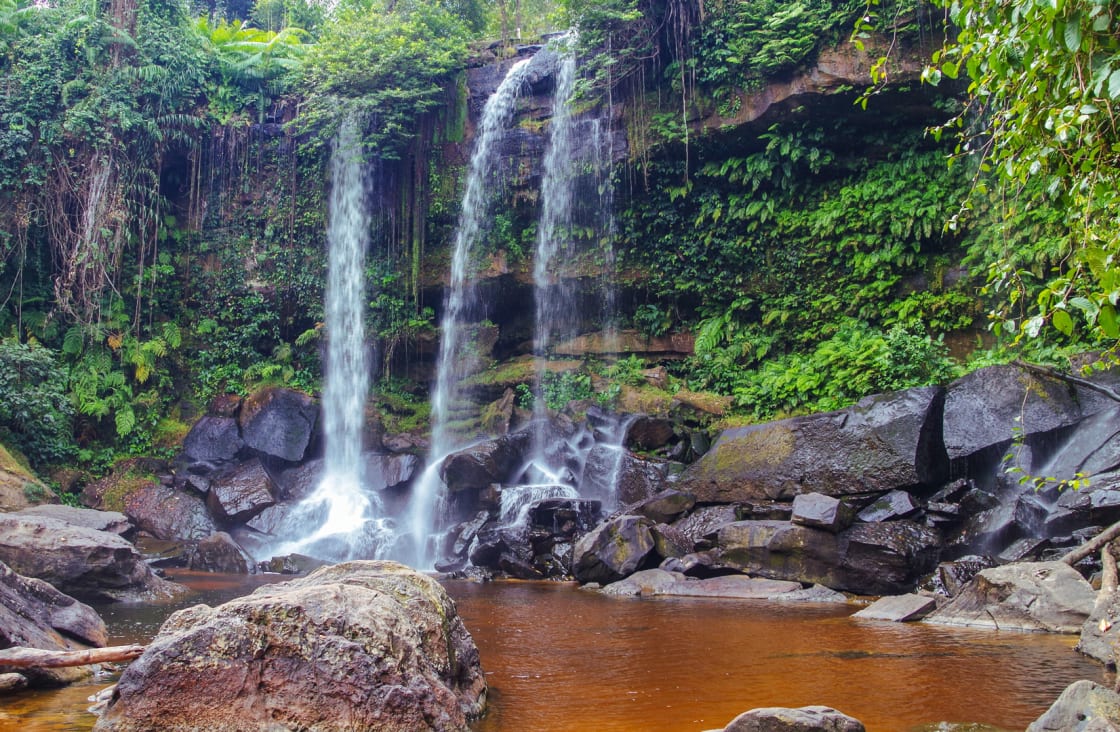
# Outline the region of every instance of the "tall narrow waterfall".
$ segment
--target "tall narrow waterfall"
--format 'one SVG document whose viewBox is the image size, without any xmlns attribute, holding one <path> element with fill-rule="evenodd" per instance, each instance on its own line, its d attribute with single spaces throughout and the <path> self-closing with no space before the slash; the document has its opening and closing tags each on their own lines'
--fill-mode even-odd
<svg viewBox="0 0 1120 732">
<path fill-rule="evenodd" d="M 438 516 L 442 482 L 438 470 L 444 457 L 459 446 L 449 426 L 454 408 L 459 399 L 459 382 L 473 371 L 476 364 L 468 340 L 468 310 L 474 297 L 473 281 L 469 276 L 474 249 L 486 222 L 494 186 L 493 177 L 498 146 L 504 130 L 510 123 L 517 97 L 524 83 L 528 62 L 527 58 L 513 65 L 500 85 L 484 106 L 468 174 L 454 245 L 449 283 L 441 323 L 441 337 L 436 379 L 431 402 L 432 437 L 429 453 L 428 467 L 414 488 L 409 511 L 410 532 L 415 543 L 413 565 L 422 568 L 429 567 L 434 558 L 429 544 Z"/>
<path fill-rule="evenodd" d="M 377 556 L 383 544 L 391 538 L 379 516 L 377 498 L 363 489 L 362 436 L 366 401 L 369 388 L 369 367 L 366 352 L 364 321 L 365 295 L 363 282 L 365 253 L 369 240 L 370 215 L 366 207 L 368 188 L 361 147 L 361 126 L 353 116 L 346 116 L 333 143 L 330 165 L 331 183 L 328 210 L 328 279 L 326 291 L 326 330 L 328 345 L 322 400 L 325 446 L 323 473 L 317 488 L 288 520 L 288 535 L 301 535 L 279 553 L 302 552 L 329 559 Z"/>
<path fill-rule="evenodd" d="M 535 309 L 534 353 L 536 357 L 536 416 L 538 425 L 543 425 L 546 410 L 541 390 L 541 381 L 546 369 L 550 349 L 557 338 L 574 335 L 572 319 L 576 311 L 573 291 L 557 271 L 561 262 L 573 251 L 573 190 L 577 167 L 575 158 L 576 129 L 570 107 L 576 71 L 575 43 L 573 34 L 567 38 L 568 46 L 563 55 L 556 81 L 552 115 L 549 125 L 549 139 L 544 158 L 541 189 L 541 208 L 534 265 Z M 538 426 L 535 451 L 539 456 L 544 452 L 544 426 Z"/>
</svg>

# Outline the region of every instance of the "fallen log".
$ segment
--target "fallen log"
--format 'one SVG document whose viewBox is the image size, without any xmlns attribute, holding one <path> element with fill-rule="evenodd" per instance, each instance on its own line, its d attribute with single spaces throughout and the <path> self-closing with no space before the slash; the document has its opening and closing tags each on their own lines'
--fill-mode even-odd
<svg viewBox="0 0 1120 732">
<path fill-rule="evenodd" d="M 1084 544 L 1061 557 L 1061 561 L 1072 566 L 1086 557 L 1096 552 L 1114 539 L 1120 537 L 1120 522 L 1117 522 L 1107 528 L 1095 537 Z"/>
<path fill-rule="evenodd" d="M 1120 402 L 1120 392 L 1106 386 L 1045 366 L 1028 363 L 1017 358 L 1012 364 L 1027 371 L 1046 376 L 1070 383 L 1098 393 L 1114 401 Z"/>
<path fill-rule="evenodd" d="M 144 652 L 144 645 L 127 645 L 72 651 L 54 651 L 23 647 L 11 647 L 0 651 L 0 667 L 15 668 L 59 668 L 111 662 L 128 661 L 138 658 Z"/>
</svg>

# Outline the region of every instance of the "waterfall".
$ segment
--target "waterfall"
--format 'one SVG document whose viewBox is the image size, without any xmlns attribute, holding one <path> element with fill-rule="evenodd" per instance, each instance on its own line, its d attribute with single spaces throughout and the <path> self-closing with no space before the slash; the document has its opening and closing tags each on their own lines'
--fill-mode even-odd
<svg viewBox="0 0 1120 732">
<path fill-rule="evenodd" d="M 576 162 L 574 158 L 576 138 L 570 104 L 575 79 L 576 59 L 573 34 L 567 38 L 568 47 L 563 54 L 556 82 L 548 145 L 544 157 L 541 190 L 541 209 L 534 266 L 535 310 L 534 354 L 536 359 L 536 398 L 535 417 L 538 425 L 535 437 L 534 454 L 543 462 L 546 437 L 544 424 L 547 413 L 541 386 L 551 345 L 557 336 L 574 335 L 564 322 L 576 312 L 571 288 L 556 272 L 563 255 L 572 253 L 572 209 Z"/>
<path fill-rule="evenodd" d="M 476 363 L 469 349 L 467 311 L 474 298 L 473 281 L 468 277 L 475 246 L 487 222 L 498 145 L 512 117 L 517 97 L 524 83 L 529 59 L 524 59 L 513 65 L 500 85 L 484 106 L 472 155 L 454 243 L 449 284 L 441 321 L 441 336 L 436 379 L 431 401 L 432 436 L 427 468 L 413 489 L 408 516 L 409 529 L 414 543 L 413 565 L 424 569 L 432 563 L 432 552 L 428 546 L 438 518 L 442 484 L 438 468 L 444 457 L 458 447 L 450 425 L 454 405 L 459 401 L 458 385 L 463 378 L 473 372 Z"/>
<path fill-rule="evenodd" d="M 364 330 L 364 262 L 369 240 L 370 215 L 366 207 L 368 183 L 361 152 L 361 125 L 354 116 L 346 116 L 333 143 L 330 162 L 331 185 L 328 206 L 328 279 L 326 291 L 326 330 L 328 343 L 322 400 L 324 424 L 325 456 L 322 477 L 315 491 L 299 505 L 287 522 L 289 533 L 301 533 L 278 553 L 305 553 L 332 560 L 377 556 L 392 537 L 385 520 L 379 517 L 380 507 L 377 497 L 364 491 L 362 449 L 364 415 L 370 380 Z"/>
</svg>

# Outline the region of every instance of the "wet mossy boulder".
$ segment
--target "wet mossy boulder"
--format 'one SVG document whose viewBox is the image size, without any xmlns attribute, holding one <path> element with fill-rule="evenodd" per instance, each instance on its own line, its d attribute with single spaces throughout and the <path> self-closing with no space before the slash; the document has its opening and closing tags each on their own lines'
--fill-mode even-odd
<svg viewBox="0 0 1120 732">
<path fill-rule="evenodd" d="M 791 500 L 798 494 L 814 492 L 834 497 L 879 492 L 911 487 L 940 485 L 947 475 L 948 464 L 942 439 L 941 424 L 944 390 L 939 387 L 924 387 L 869 397 L 843 410 L 724 430 L 710 451 L 684 472 L 679 487 L 694 494 L 699 502 L 727 503 L 760 500 Z"/>
<path fill-rule="evenodd" d="M 213 608 L 201 604 L 172 614 L 141 657 L 126 668 L 113 697 L 94 729 L 120 731 L 205 729 L 244 732 L 271 729 L 359 729 L 407 732 L 432 731 L 464 731 L 485 709 L 487 689 L 475 644 L 445 590 L 431 578 L 392 561 L 362 561 L 324 567 L 303 578 L 260 588 L 252 594 Z"/>
<path fill-rule="evenodd" d="M 509 482 L 512 472 L 522 465 L 532 442 L 532 434 L 528 429 L 481 442 L 447 456 L 440 467 L 440 476 L 450 492 L 456 492 L 471 489 L 481 490 L 494 483 Z"/>
<path fill-rule="evenodd" d="M 654 555 L 655 541 L 652 531 L 656 524 L 644 516 L 622 515 L 606 522 L 579 539 L 573 547 L 572 572 L 576 579 L 583 583 L 596 582 L 604 584 L 619 580 L 642 568 L 647 559 Z"/>
<path fill-rule="evenodd" d="M 319 406 L 316 401 L 303 392 L 270 386 L 247 397 L 241 405 L 238 423 L 245 446 L 261 455 L 278 458 L 291 462 L 299 462 L 305 458 L 318 422 Z"/>
</svg>

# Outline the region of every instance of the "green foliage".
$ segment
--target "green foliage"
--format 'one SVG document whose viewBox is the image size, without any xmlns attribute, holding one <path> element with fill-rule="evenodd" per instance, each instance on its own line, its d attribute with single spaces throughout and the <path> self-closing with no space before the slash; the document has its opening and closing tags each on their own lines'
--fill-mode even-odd
<svg viewBox="0 0 1120 732">
<path fill-rule="evenodd" d="M 65 369 L 57 363 L 53 352 L 43 346 L 21 343 L 14 339 L 0 339 L 0 442 L 14 446 L 31 460 L 34 468 L 60 463 L 74 456 L 75 448 L 72 431 L 73 411 L 67 395 L 67 378 Z"/>
<path fill-rule="evenodd" d="M 897 326 L 884 333 L 856 320 L 845 320 L 835 335 L 821 342 L 807 355 L 792 354 L 763 362 L 757 370 L 745 371 L 737 376 L 733 391 L 738 406 L 759 419 L 769 419 L 784 413 L 834 410 L 849 405 L 865 395 L 931 384 L 945 383 L 958 375 L 958 369 L 949 358 L 944 344 L 938 339 Z"/>
<path fill-rule="evenodd" d="M 590 374 L 582 371 L 566 371 L 558 374 L 549 372 L 543 375 L 541 382 L 542 397 L 548 409 L 557 411 L 563 409 L 569 402 L 587 400 L 595 397 Z"/>
<path fill-rule="evenodd" d="M 1021 339 L 1081 337 L 1115 352 L 1120 334 L 1116 315 L 1120 278 L 1112 261 L 1120 250 L 1120 131 L 1116 120 L 1120 98 L 1120 17 L 1113 7 L 1090 0 L 1020 4 L 977 0 L 944 2 L 955 30 L 924 73 L 930 84 L 965 77 L 969 82 L 967 107 L 942 128 L 957 136 L 956 155 L 976 157 L 979 170 L 965 208 L 982 207 L 994 191 L 1016 219 L 1032 208 L 1061 214 L 1061 228 L 1049 236 L 1045 261 L 1026 268 L 1021 255 L 1004 249 L 991 268 L 991 286 L 1004 299 L 993 316 L 996 331 Z"/>
<path fill-rule="evenodd" d="M 414 137 L 418 118 L 443 103 L 446 88 L 466 57 L 467 29 L 462 20 L 439 6 L 418 3 L 416 7 L 394 8 L 393 12 L 360 10 L 342 8 L 307 58 L 303 89 L 308 100 L 300 123 L 307 129 L 325 128 L 328 133 L 339 120 L 340 106 L 352 109 L 368 120 L 369 128 L 365 141 L 367 148 L 381 159 L 395 159 L 401 155 L 404 145 Z"/>
</svg>

